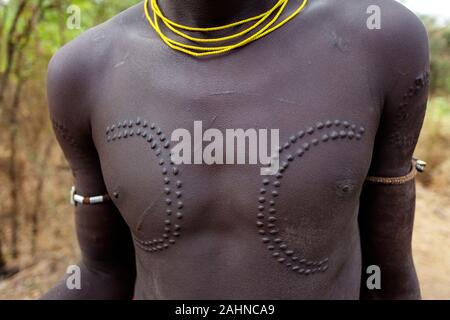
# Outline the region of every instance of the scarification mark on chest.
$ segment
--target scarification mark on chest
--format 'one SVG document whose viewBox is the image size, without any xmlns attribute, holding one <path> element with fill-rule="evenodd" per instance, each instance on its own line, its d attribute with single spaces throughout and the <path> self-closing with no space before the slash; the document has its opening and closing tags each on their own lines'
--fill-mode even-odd
<svg viewBox="0 0 450 320">
<path fill-rule="evenodd" d="M 265 245 L 270 254 L 277 262 L 300 275 L 308 275 L 326 271 L 329 266 L 329 257 L 324 257 L 317 260 L 310 260 L 302 255 L 301 250 L 292 247 L 292 242 L 287 240 L 293 236 L 289 234 L 292 230 L 288 228 L 283 237 L 280 233 L 280 229 L 277 223 L 279 217 L 277 212 L 276 201 L 280 194 L 282 183 L 282 179 L 294 162 L 302 159 L 316 147 L 322 144 L 327 144 L 341 140 L 353 141 L 357 141 L 361 140 L 365 132 L 364 127 L 352 124 L 348 121 L 342 121 L 338 120 L 332 121 L 328 120 L 323 122 L 318 122 L 315 126 L 311 126 L 293 135 L 279 148 L 280 154 L 281 165 L 277 174 L 273 176 L 263 178 L 260 189 L 258 199 L 258 207 L 256 221 L 257 231 L 261 238 L 262 243 Z"/>
<path fill-rule="evenodd" d="M 137 235 L 133 235 L 136 245 L 143 250 L 151 253 L 160 252 L 165 250 L 176 244 L 177 240 L 181 235 L 184 203 L 182 199 L 183 184 L 180 179 L 181 173 L 179 169 L 170 159 L 170 151 L 171 143 L 164 133 L 162 129 L 153 123 L 149 124 L 149 122 L 138 117 L 136 120 L 124 120 L 107 127 L 106 132 L 106 138 L 108 143 L 120 141 L 126 141 L 134 138 L 138 138 L 147 143 L 157 159 L 162 175 L 162 197 L 166 208 L 164 213 L 165 217 L 163 228 L 160 236 L 148 240 L 140 239 Z M 140 217 L 136 226 L 137 231 L 141 230 L 144 222 L 150 213 L 154 212 L 154 208 L 157 202 L 161 201 L 161 197 L 144 210 Z"/>
</svg>

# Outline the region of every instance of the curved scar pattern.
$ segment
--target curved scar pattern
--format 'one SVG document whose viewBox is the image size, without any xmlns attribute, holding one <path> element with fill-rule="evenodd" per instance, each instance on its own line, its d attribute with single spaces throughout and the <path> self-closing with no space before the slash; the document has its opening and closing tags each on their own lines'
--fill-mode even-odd
<svg viewBox="0 0 450 320">
<path fill-rule="evenodd" d="M 288 242 L 280 236 L 280 230 L 277 224 L 278 216 L 276 205 L 276 200 L 280 193 L 283 175 L 287 172 L 289 168 L 296 159 L 300 160 L 315 147 L 321 144 L 328 144 L 334 141 L 343 140 L 360 140 L 365 133 L 365 129 L 349 122 L 337 120 L 333 121 L 328 120 L 324 122 L 319 122 L 314 126 L 309 127 L 292 136 L 279 148 L 281 161 L 281 165 L 278 173 L 270 178 L 266 177 L 262 180 L 261 188 L 259 192 L 256 226 L 262 242 L 266 247 L 270 254 L 276 261 L 290 270 L 301 275 L 308 275 L 320 272 L 325 272 L 329 266 L 329 258 L 325 257 L 319 260 L 310 260 L 302 256 L 300 251 L 293 248 L 291 248 Z"/>
</svg>

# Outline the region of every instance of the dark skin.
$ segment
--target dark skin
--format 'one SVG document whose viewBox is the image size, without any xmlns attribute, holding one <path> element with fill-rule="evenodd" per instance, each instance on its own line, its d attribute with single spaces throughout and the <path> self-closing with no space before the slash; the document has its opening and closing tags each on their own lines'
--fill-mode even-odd
<svg viewBox="0 0 450 320">
<path fill-rule="evenodd" d="M 312 0 L 300 15 L 281 29 L 250 45 L 223 56 L 198 59 L 173 51 L 165 46 L 145 20 L 141 4 L 90 30 L 60 50 L 50 62 L 48 86 L 50 112 L 57 138 L 72 168 L 78 193 L 84 195 L 111 194 L 112 203 L 76 207 L 76 225 L 82 256 L 82 290 L 68 290 L 63 279 L 43 299 L 246 299 L 419 299 L 420 291 L 411 253 L 415 192 L 413 181 L 395 187 L 365 183 L 366 175 L 396 177 L 406 175 L 411 170 L 411 160 L 424 118 L 427 98 L 428 49 L 426 31 L 416 16 L 394 1 Z M 163 146 L 177 127 L 192 130 L 194 120 L 202 120 L 204 125 L 224 131 L 230 128 L 280 128 L 280 144 L 289 143 L 279 157 L 289 165 L 279 177 L 269 177 L 269 185 L 265 184 L 256 165 L 180 165 L 175 175 L 169 157 L 170 146 Z M 180 23 L 198 26 L 219 25 L 257 14 L 269 8 L 274 2 L 242 1 L 171 0 L 158 2 L 167 16 Z M 367 290 L 365 268 L 374 264 L 381 268 L 382 290 Z M 382 30 L 366 29 L 367 7 L 373 4 L 381 6 Z M 158 143 L 153 150 L 143 133 L 151 134 Z M 288 14 L 297 7 L 296 2 L 287 7 Z M 159 127 L 167 139 L 160 139 Z M 125 130 L 134 136 L 122 137 Z M 305 154 L 297 156 L 301 147 Z"/>
</svg>

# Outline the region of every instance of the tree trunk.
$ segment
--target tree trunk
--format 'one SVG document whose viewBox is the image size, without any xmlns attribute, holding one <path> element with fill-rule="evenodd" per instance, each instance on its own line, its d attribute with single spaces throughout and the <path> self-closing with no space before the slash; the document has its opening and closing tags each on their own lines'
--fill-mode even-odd
<svg viewBox="0 0 450 320">
<path fill-rule="evenodd" d="M 31 236 L 32 234 L 31 243 L 31 250 L 32 256 L 35 256 L 37 249 L 37 241 L 39 233 L 39 214 L 42 209 L 43 205 L 43 190 L 45 185 L 47 168 L 48 159 L 50 155 L 51 148 L 53 144 L 53 140 L 49 139 L 45 147 L 42 160 L 41 159 L 40 172 L 34 193 L 35 195 L 34 204 L 32 208 L 31 221 Z"/>
<path fill-rule="evenodd" d="M 21 182 L 18 174 L 17 165 L 19 160 L 17 156 L 18 154 L 18 115 L 21 93 L 24 80 L 20 78 L 15 90 L 13 101 L 10 112 L 10 146 L 9 169 L 10 191 L 10 196 L 11 206 L 10 210 L 11 232 L 11 254 L 13 258 L 17 258 L 19 254 L 18 245 L 19 221 L 19 190 L 21 190 Z"/>
<path fill-rule="evenodd" d="M 16 32 L 17 19 L 18 20 L 26 5 L 27 1 L 22 0 L 19 5 L 13 24 L 12 31 L 10 30 L 8 38 L 8 60 L 12 61 L 12 57 L 16 55 L 15 66 L 14 70 L 12 65 L 8 64 L 7 69 L 7 75 L 0 81 L 0 104 L 8 82 L 9 72 L 14 71 L 17 81 L 9 114 L 10 136 L 10 146 L 9 169 L 8 174 L 10 182 L 10 197 L 11 205 L 10 210 L 11 246 L 11 254 L 14 259 L 19 256 L 18 242 L 19 228 L 19 194 L 21 189 L 21 178 L 17 169 L 19 161 L 18 154 L 18 117 L 22 91 L 25 80 L 22 67 L 23 66 L 24 50 L 28 44 L 34 26 L 41 17 L 41 12 L 43 0 L 39 0 L 38 4 L 33 8 L 32 13 L 26 22 L 24 29 L 20 32 Z"/>
<path fill-rule="evenodd" d="M 6 68 L 1 77 L 0 82 L 0 109 L 4 100 L 4 96 L 9 83 L 9 78 L 12 68 L 14 61 L 14 55 L 16 51 L 16 45 L 15 40 L 19 19 L 23 13 L 24 13 L 27 1 L 25 0 L 21 0 L 19 4 L 11 26 L 9 30 L 7 35 L 6 48 Z"/>
<path fill-rule="evenodd" d="M 3 241 L 2 236 L 2 234 L 0 234 L 0 275 L 2 274 L 6 266 L 6 261 L 4 257 L 2 241 Z"/>
<path fill-rule="evenodd" d="M 58 0 L 57 5 L 58 5 L 59 17 L 58 25 L 59 29 L 59 42 L 60 46 L 63 46 L 66 42 L 65 34 L 66 24 L 66 19 L 65 4 L 63 0 Z"/>
</svg>

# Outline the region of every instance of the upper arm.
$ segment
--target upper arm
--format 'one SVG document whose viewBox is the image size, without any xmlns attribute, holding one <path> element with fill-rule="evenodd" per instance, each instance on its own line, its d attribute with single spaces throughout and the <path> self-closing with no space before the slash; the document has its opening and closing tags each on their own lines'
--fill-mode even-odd
<svg viewBox="0 0 450 320">
<path fill-rule="evenodd" d="M 419 137 L 425 115 L 428 96 L 429 72 L 429 64 L 428 41 L 426 30 L 420 20 L 411 12 L 396 2 L 385 15 L 382 21 L 382 29 L 383 38 L 380 45 L 381 60 L 383 64 L 379 69 L 382 73 L 383 85 L 383 106 L 373 152 L 372 163 L 369 175 L 376 176 L 388 176 L 392 177 L 406 175 L 411 168 L 411 159 Z"/>
<path fill-rule="evenodd" d="M 49 111 L 55 134 L 73 173 L 77 193 L 86 196 L 102 195 L 108 193 L 103 178 L 101 166 L 96 148 L 92 138 L 90 119 L 90 110 L 95 107 L 94 84 L 92 80 L 93 73 L 98 74 L 98 66 L 93 65 L 93 61 L 85 57 L 84 52 L 90 53 L 83 42 L 75 42 L 63 47 L 52 59 L 49 65 L 47 85 L 48 89 Z M 129 229 L 117 208 L 111 202 L 93 205 L 82 205 L 76 207 L 76 227 L 84 264 L 90 269 L 103 269 L 107 266 L 106 271 L 115 272 L 114 268 L 134 268 L 134 252 Z M 62 186 L 69 190 L 70 186 Z"/>
<path fill-rule="evenodd" d="M 78 189 L 82 192 L 101 192 L 105 191 L 102 185 L 102 180 L 96 150 L 91 137 L 90 118 L 90 105 L 88 97 L 88 90 L 89 84 L 87 67 L 83 65 L 83 60 L 76 56 L 76 50 L 70 45 L 61 49 L 55 54 L 50 62 L 48 70 L 47 89 L 50 116 L 55 135 L 71 168 Z"/>
<path fill-rule="evenodd" d="M 390 6 L 382 8 L 382 28 L 378 34 L 378 50 L 379 60 L 377 64 L 381 81 L 380 85 L 383 104 L 374 146 L 369 176 L 398 177 L 406 175 L 411 169 L 411 160 L 421 129 L 425 114 L 428 95 L 428 76 L 429 66 L 427 34 L 423 25 L 416 16 L 394 1 L 378 0 Z M 382 273 L 382 290 L 369 290 L 366 286 L 366 275 L 363 271 L 361 286 L 361 298 L 401 299 L 420 298 L 420 290 L 413 262 L 411 245 L 414 217 L 415 186 L 413 182 L 400 185 L 390 186 L 373 183 L 366 183 L 361 196 L 359 220 L 363 263 L 363 270 L 370 265 L 378 265 Z"/>
</svg>

